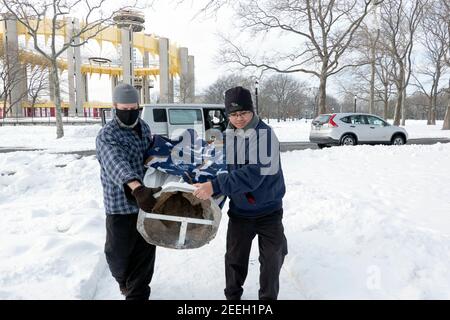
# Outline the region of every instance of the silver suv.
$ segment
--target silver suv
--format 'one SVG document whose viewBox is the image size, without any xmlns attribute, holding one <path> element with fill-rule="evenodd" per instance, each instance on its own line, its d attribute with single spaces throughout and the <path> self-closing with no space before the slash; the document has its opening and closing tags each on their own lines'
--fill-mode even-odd
<svg viewBox="0 0 450 320">
<path fill-rule="evenodd" d="M 407 143 L 408 135 L 407 131 L 403 128 L 391 125 L 383 119 L 375 115 L 359 113 L 335 113 L 333 114 L 323 114 L 314 119 L 311 126 L 310 141 L 317 144 L 319 148 L 334 145 L 380 144 L 402 145 Z"/>
</svg>

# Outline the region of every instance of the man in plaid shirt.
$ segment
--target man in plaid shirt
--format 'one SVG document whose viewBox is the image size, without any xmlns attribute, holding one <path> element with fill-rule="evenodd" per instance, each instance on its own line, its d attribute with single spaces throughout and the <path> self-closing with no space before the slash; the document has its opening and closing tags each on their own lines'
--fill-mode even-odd
<svg viewBox="0 0 450 320">
<path fill-rule="evenodd" d="M 127 300 L 148 300 L 150 293 L 149 285 L 153 275 L 155 259 L 155 246 L 147 243 L 137 231 L 136 226 L 139 209 L 150 213 L 155 203 L 153 194 L 161 189 L 146 188 L 142 182 L 145 173 L 144 162 L 144 157 L 153 142 L 149 126 L 139 118 L 140 110 L 138 103 L 139 99 L 137 90 L 133 86 L 126 84 L 120 84 L 114 89 L 113 102 L 116 116 L 101 129 L 96 140 L 96 155 L 101 167 L 101 177 L 106 215 L 106 232 L 105 254 L 111 273 L 119 284 L 120 290 Z"/>
</svg>

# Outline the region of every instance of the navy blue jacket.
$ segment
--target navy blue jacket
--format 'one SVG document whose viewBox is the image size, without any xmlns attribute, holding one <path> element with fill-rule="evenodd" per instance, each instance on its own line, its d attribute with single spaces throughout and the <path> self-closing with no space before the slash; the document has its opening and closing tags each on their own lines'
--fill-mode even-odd
<svg viewBox="0 0 450 320">
<path fill-rule="evenodd" d="M 245 137 L 245 144 L 234 143 L 233 150 L 227 149 L 231 146 L 226 142 L 230 140 L 229 134 L 235 131 L 228 129 L 227 128 L 224 141 L 225 148 L 224 153 L 226 157 L 228 173 L 219 174 L 216 179 L 212 180 L 214 194 L 222 194 L 230 197 L 229 216 L 258 217 L 272 213 L 282 208 L 282 199 L 285 194 L 285 186 L 279 152 L 279 144 L 276 136 L 270 127 L 260 119 L 255 128 L 254 133 L 249 136 Z M 267 151 L 260 152 L 256 152 L 257 156 L 255 159 L 255 153 L 266 140 Z M 265 175 L 261 170 L 267 169 L 272 166 L 275 170 Z M 275 139 L 277 150 L 271 150 L 271 139 Z M 244 157 L 245 162 L 241 161 L 238 164 L 237 157 Z M 234 162 L 230 163 L 230 157 L 234 157 Z"/>
</svg>

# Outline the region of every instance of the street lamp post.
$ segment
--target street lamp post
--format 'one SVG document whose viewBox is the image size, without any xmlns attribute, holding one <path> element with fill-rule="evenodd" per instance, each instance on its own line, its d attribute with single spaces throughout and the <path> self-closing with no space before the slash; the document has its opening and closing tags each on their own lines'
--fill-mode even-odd
<svg viewBox="0 0 450 320">
<path fill-rule="evenodd" d="M 354 99 L 354 113 L 356 113 L 357 105 L 357 97 L 355 94 Z"/>
<path fill-rule="evenodd" d="M 259 82 L 257 81 L 255 81 L 255 94 L 256 110 L 256 114 L 259 115 L 258 97 Z"/>
</svg>

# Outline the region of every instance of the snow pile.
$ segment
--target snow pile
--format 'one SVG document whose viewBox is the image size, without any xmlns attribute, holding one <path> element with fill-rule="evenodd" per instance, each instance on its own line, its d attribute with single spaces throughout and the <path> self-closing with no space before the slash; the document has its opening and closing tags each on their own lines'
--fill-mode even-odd
<svg viewBox="0 0 450 320">
<path fill-rule="evenodd" d="M 273 128 L 280 142 L 289 142 L 304 141 L 309 142 L 309 137 L 311 129 L 311 124 L 312 120 L 307 120 L 283 121 L 277 122 L 277 119 L 271 119 L 268 123 L 266 119 L 265 121 L 267 123 Z"/>
<path fill-rule="evenodd" d="M 64 137 L 60 139 L 56 139 L 56 126 L 6 126 L 0 127 L 0 147 L 16 147 L 38 149 L 45 149 L 49 151 L 67 152 L 74 151 L 95 150 L 95 139 L 102 126 L 98 124 L 93 125 L 73 126 L 64 126 Z"/>
<path fill-rule="evenodd" d="M 317 150 L 297 151 L 281 154 L 287 187 L 284 220 L 289 249 L 281 274 L 280 299 L 450 299 L 450 185 L 447 180 L 450 175 L 450 144 L 429 145 L 340 147 Z M 0 228 L 0 299 L 121 299 L 117 284 L 113 280 L 105 263 L 103 248 L 105 238 L 104 219 L 98 163 L 93 157 L 79 159 L 67 155 L 63 156 L 38 152 L 0 153 L 0 210 L 2 217 Z M 152 299 L 223 299 L 225 238 L 228 219 L 225 214 L 216 238 L 208 245 L 199 249 L 183 251 L 158 248 L 156 268 L 152 283 Z M 257 299 L 259 268 L 257 242 L 255 238 L 243 299 Z"/>
<path fill-rule="evenodd" d="M 0 228 L 0 299 L 90 299 L 95 295 L 96 280 L 106 266 L 101 247 L 105 237 L 104 226 L 104 215 L 101 191 L 97 182 L 99 175 L 99 168 L 93 157 L 78 160 L 73 156 L 65 156 L 35 152 L 19 152 L 0 155 L 0 211 L 3 215 Z"/>
<path fill-rule="evenodd" d="M 65 128 L 66 132 L 65 134 L 65 138 L 71 138 L 75 139 L 84 138 L 95 138 L 102 127 L 102 126 L 97 124 L 95 125 L 73 126 L 68 127 L 67 125 Z"/>
<path fill-rule="evenodd" d="M 285 268 L 291 279 L 297 283 L 304 298 L 327 299 L 450 299 L 450 293 L 450 205 L 450 187 L 448 180 L 450 170 L 446 164 L 450 163 L 450 145 L 437 145 L 430 146 L 378 147 L 364 146 L 353 148 L 333 148 L 323 151 L 292 152 L 284 155 L 288 191 L 285 201 L 285 224 L 290 244 L 290 253 L 287 257 Z"/>
<path fill-rule="evenodd" d="M 436 125 L 427 125 L 427 120 L 406 120 L 406 124 L 404 128 L 406 129 L 409 134 L 409 139 L 426 138 L 450 138 L 450 130 L 442 130 L 443 124 L 443 120 L 436 121 Z M 394 123 L 391 119 L 388 123 Z"/>
</svg>

